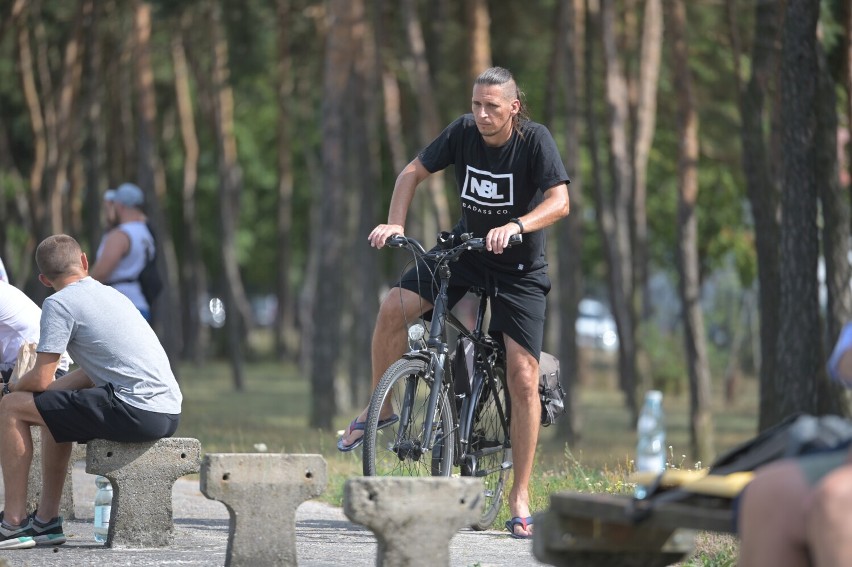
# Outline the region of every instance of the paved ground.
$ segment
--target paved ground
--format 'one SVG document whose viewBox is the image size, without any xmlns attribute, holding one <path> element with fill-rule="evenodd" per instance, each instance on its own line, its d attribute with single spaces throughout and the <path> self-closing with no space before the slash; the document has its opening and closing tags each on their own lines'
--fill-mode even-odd
<svg viewBox="0 0 852 567">
<path fill-rule="evenodd" d="M 41 567 L 47 565 L 82 567 L 91 566 L 141 567 L 170 565 L 189 566 L 220 566 L 225 564 L 228 530 L 228 514 L 224 505 L 206 498 L 199 490 L 198 481 L 180 479 L 173 490 L 173 506 L 176 536 L 174 545 L 168 549 L 146 550 L 115 550 L 105 548 L 93 539 L 93 502 L 95 491 L 94 476 L 85 473 L 82 462 L 74 468 L 74 496 L 77 519 L 65 522 L 66 544 L 58 547 L 2 551 L 0 557 L 11 567 Z M 352 567 L 376 565 L 376 540 L 370 531 L 349 521 L 341 509 L 310 500 L 299 508 L 296 520 L 298 561 L 300 566 L 309 567 L 343 566 Z M 531 541 L 511 539 L 504 530 L 479 532 L 463 529 L 451 542 L 451 566 L 504 567 L 542 565 L 532 556 Z M 279 529 L 271 518 L 269 530 Z"/>
</svg>

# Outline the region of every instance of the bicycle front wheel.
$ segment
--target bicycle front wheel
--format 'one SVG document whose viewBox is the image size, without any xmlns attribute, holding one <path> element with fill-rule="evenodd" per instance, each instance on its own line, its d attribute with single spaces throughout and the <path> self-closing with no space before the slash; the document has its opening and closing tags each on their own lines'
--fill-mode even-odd
<svg viewBox="0 0 852 567">
<path fill-rule="evenodd" d="M 474 399 L 475 407 L 472 427 L 469 440 L 468 462 L 470 467 L 466 472 L 483 479 L 485 487 L 484 495 L 485 503 L 480 520 L 470 527 L 477 530 L 485 530 L 490 528 L 499 512 L 502 501 L 502 496 L 512 463 L 511 447 L 508 432 L 510 414 L 505 379 L 505 369 L 495 365 L 493 376 L 480 382 Z"/>
<path fill-rule="evenodd" d="M 427 439 L 426 422 L 429 395 L 433 387 L 441 388 L 441 384 L 435 385 L 427 362 L 416 359 L 400 359 L 385 372 L 372 397 L 365 426 L 363 452 L 363 472 L 367 476 L 449 476 L 452 470 L 455 445 L 455 431 L 452 411 L 446 391 L 442 389 L 439 394 L 432 426 L 431 439 Z M 391 409 L 398 414 L 398 420 L 381 419 L 382 408 Z"/>
</svg>

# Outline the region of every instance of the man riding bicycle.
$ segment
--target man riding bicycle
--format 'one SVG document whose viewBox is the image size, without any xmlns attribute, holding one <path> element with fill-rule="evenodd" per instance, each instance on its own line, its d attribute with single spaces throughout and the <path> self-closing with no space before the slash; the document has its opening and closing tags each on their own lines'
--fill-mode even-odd
<svg viewBox="0 0 852 567">
<path fill-rule="evenodd" d="M 520 91 L 510 71 L 496 66 L 483 72 L 473 83 L 472 112 L 455 120 L 398 174 L 386 224 L 380 224 L 368 235 L 372 247 L 382 248 L 390 235 L 403 235 L 406 216 L 417 186 L 433 173 L 454 164 L 463 216 L 452 232 L 484 236 L 488 253 L 463 255 L 453 266 L 449 292 L 451 307 L 472 287 L 485 288 L 491 300 L 490 335 L 502 338 L 506 348 L 508 389 L 512 407 L 510 434 L 512 440 L 514 481 L 508 501 L 513 519 L 506 524 L 513 537 L 528 538 L 533 534 L 528 489 L 538 435 L 540 416 L 538 362 L 542 346 L 546 304 L 545 297 L 550 288 L 544 251 L 545 237 L 542 230 L 569 213 L 568 178 L 553 137 L 545 127 L 528 119 Z M 373 388 L 384 373 L 407 349 L 406 323 L 431 310 L 438 289 L 430 271 L 415 267 L 403 275 L 397 287 L 386 295 L 381 305 L 372 341 Z M 347 428 L 337 445 L 342 452 L 361 446 L 366 409 Z M 509 238 L 516 234 L 524 234 L 523 244 L 508 249 Z M 390 407 L 379 426 L 395 421 Z"/>
</svg>

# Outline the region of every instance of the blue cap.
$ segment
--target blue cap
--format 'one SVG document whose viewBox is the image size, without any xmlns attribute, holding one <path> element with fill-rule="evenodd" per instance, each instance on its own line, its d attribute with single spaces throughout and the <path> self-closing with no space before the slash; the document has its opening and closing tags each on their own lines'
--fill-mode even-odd
<svg viewBox="0 0 852 567">
<path fill-rule="evenodd" d="M 126 206 L 139 208 L 144 202 L 144 195 L 142 191 L 137 185 L 130 183 L 123 183 L 116 189 L 107 190 L 104 195 L 104 200 L 122 204 Z"/>
</svg>

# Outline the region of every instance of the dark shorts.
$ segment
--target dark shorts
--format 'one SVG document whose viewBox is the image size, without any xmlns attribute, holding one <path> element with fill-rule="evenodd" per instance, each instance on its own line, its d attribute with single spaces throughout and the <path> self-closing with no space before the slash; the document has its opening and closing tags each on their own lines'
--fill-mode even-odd
<svg viewBox="0 0 852 567">
<path fill-rule="evenodd" d="M 849 450 L 848 446 L 843 448 L 801 456 L 796 459 L 803 474 L 810 486 L 815 486 L 827 475 L 840 467 L 848 464 Z"/>
<path fill-rule="evenodd" d="M 482 288 L 488 293 L 491 307 L 489 334 L 495 336 L 499 333 L 504 333 L 539 359 L 542 347 L 546 307 L 546 295 L 550 290 L 551 284 L 545 268 L 530 272 L 514 273 L 497 271 L 484 265 L 478 258 L 479 254 L 472 252 L 461 255 L 457 261 L 450 263 L 451 275 L 448 291 L 448 301 L 451 308 L 472 288 Z M 421 260 L 417 265 L 402 275 L 398 286 L 416 293 L 434 305 L 441 281 L 434 275 L 434 262 Z M 428 320 L 431 316 L 430 310 L 423 316 Z"/>
<path fill-rule="evenodd" d="M 77 390 L 50 390 L 34 394 L 35 405 L 56 442 L 66 442 L 75 441 L 83 443 L 93 439 L 103 439 L 121 442 L 135 442 L 150 441 L 172 436 L 176 430 L 181 416 L 147 411 L 133 407 L 117 398 L 111 385 Z"/>
</svg>

